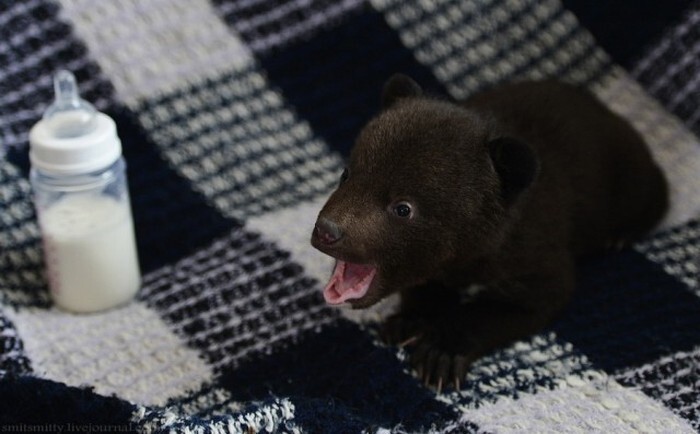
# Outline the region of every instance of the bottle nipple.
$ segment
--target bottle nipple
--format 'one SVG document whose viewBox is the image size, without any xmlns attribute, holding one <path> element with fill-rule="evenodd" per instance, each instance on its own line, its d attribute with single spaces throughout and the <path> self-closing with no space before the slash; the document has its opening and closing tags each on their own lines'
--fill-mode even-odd
<svg viewBox="0 0 700 434">
<path fill-rule="evenodd" d="M 56 138 L 74 138 L 82 136 L 89 133 L 95 129 L 97 124 L 96 115 L 96 109 L 88 102 L 80 98 L 75 78 L 73 74 L 66 70 L 59 70 L 54 77 L 55 100 L 47 109 L 43 115 L 43 119 L 46 121 L 49 132 Z"/>
</svg>

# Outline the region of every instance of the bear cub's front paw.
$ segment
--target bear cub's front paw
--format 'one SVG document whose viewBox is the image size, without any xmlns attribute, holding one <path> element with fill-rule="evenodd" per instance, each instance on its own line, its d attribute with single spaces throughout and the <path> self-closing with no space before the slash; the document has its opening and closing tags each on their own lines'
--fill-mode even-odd
<svg viewBox="0 0 700 434">
<path fill-rule="evenodd" d="M 409 362 L 416 376 L 427 386 L 435 389 L 437 393 L 441 393 L 443 387 L 451 385 L 458 391 L 471 363 L 475 360 L 477 355 L 474 346 L 470 344 L 468 338 L 460 335 L 459 331 L 447 324 L 435 321 L 395 314 L 387 319 L 380 329 L 380 337 L 388 344 L 406 348 L 409 353 Z"/>
</svg>

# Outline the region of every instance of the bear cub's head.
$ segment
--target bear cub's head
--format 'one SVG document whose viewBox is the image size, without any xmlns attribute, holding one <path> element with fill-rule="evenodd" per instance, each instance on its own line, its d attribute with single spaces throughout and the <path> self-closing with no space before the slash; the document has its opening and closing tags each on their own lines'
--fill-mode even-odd
<svg viewBox="0 0 700 434">
<path fill-rule="evenodd" d="M 382 96 L 382 111 L 362 129 L 351 152 L 348 164 L 341 176 L 339 185 L 320 212 L 311 239 L 312 246 L 337 259 L 334 272 L 324 291 L 325 300 L 331 304 L 349 303 L 356 308 L 368 307 L 394 292 L 435 280 L 475 260 L 493 253 L 503 241 L 513 209 L 522 193 L 535 179 L 538 167 L 536 156 L 527 145 L 500 132 L 496 121 L 485 115 L 449 102 L 426 97 L 417 83 L 405 75 L 396 74 L 385 84 Z"/>
</svg>

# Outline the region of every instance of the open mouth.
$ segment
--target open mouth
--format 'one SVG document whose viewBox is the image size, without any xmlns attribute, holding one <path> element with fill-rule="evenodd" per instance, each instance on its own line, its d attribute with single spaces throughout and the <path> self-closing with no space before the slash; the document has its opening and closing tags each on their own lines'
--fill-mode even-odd
<svg viewBox="0 0 700 434">
<path fill-rule="evenodd" d="M 365 296 L 377 272 L 376 266 L 361 264 L 355 264 L 339 260 L 337 260 L 334 272 L 329 282 L 326 286 L 323 292 L 324 297 L 327 303 L 332 304 L 340 304 L 350 300 L 354 300 L 359 299 Z"/>
</svg>

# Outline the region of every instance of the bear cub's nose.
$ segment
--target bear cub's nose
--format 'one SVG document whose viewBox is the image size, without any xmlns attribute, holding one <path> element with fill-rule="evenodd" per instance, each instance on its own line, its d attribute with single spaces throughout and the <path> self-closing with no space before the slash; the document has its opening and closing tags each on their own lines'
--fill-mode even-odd
<svg viewBox="0 0 700 434">
<path fill-rule="evenodd" d="M 326 218 L 322 217 L 317 220 L 315 227 L 313 235 L 323 244 L 328 245 L 334 244 L 342 238 L 343 234 L 338 225 Z"/>
</svg>

